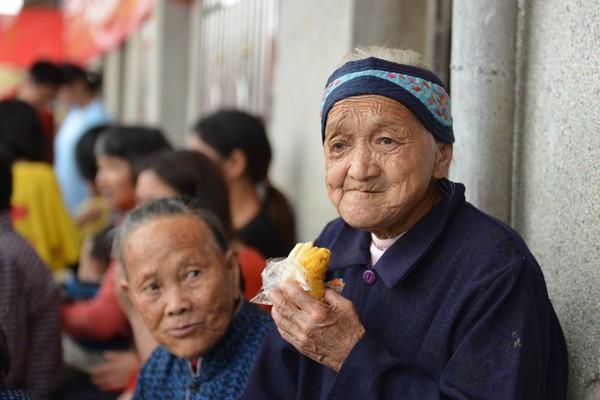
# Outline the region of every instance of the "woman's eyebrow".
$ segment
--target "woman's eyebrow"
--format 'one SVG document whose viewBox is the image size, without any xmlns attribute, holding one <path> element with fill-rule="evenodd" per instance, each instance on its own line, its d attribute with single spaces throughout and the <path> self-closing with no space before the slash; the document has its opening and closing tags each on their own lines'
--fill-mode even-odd
<svg viewBox="0 0 600 400">
<path fill-rule="evenodd" d="M 338 116 L 334 115 L 334 119 L 329 121 L 326 128 L 326 132 L 333 133 L 339 132 L 343 127 L 343 126 L 348 118 L 348 112 L 342 112 Z"/>
<path fill-rule="evenodd" d="M 401 119 L 387 118 L 378 118 L 373 121 L 373 126 L 374 130 L 380 130 L 384 129 L 396 133 L 403 133 L 408 135 L 409 132 L 408 125 L 405 121 Z"/>
<path fill-rule="evenodd" d="M 137 280 L 138 286 L 143 286 L 147 281 L 155 278 L 156 276 L 156 272 L 154 271 L 150 271 L 152 272 L 147 272 L 143 273 L 139 280 Z"/>
<path fill-rule="evenodd" d="M 193 265 L 198 267 L 203 268 L 209 265 L 208 256 L 200 255 L 183 255 L 176 259 L 175 263 L 178 269 L 188 267 Z"/>
</svg>

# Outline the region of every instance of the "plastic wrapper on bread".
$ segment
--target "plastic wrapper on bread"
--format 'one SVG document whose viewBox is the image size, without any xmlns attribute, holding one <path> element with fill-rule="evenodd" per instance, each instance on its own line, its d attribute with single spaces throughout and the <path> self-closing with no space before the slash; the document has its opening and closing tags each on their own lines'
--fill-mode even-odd
<svg viewBox="0 0 600 400">
<path fill-rule="evenodd" d="M 312 242 L 298 243 L 290 253 L 288 257 L 283 259 L 273 259 L 268 261 L 266 266 L 262 273 L 262 291 L 254 297 L 251 302 L 270 305 L 272 304 L 268 296 L 270 289 L 280 286 L 288 280 L 295 280 L 303 289 L 307 291 L 315 298 L 319 300 L 323 299 L 325 288 L 324 278 L 330 261 L 331 254 L 328 249 L 313 246 Z"/>
</svg>

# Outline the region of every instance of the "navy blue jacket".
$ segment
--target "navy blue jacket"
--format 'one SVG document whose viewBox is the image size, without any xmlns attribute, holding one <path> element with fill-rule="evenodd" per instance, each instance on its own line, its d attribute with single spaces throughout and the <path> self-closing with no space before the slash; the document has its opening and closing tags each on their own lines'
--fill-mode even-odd
<svg viewBox="0 0 600 400">
<path fill-rule="evenodd" d="M 315 244 L 333 250 L 327 279 L 342 278 L 346 284 L 342 294 L 354 303 L 367 333 L 354 347 L 338 373 L 301 355 L 274 331 L 265 341 L 255 363 L 244 397 L 251 400 L 367 399 L 494 399 L 553 400 L 566 398 L 568 365 L 566 347 L 562 331 L 549 299 L 541 270 L 521 238 L 513 229 L 483 213 L 464 200 L 464 186 L 453 183 L 451 192 L 389 249 L 373 267 L 378 279 L 369 286 L 361 277 L 370 266 L 370 233 L 352 228 L 338 218 L 325 228 Z"/>
</svg>

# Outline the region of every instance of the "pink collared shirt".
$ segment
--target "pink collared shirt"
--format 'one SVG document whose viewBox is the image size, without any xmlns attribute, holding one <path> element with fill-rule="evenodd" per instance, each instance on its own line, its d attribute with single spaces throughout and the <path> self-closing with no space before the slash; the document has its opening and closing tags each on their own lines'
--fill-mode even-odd
<svg viewBox="0 0 600 400">
<path fill-rule="evenodd" d="M 377 238 L 375 234 L 371 234 L 372 241 L 370 247 L 371 261 L 371 265 L 374 266 L 381 257 L 382 257 L 386 250 L 390 248 L 398 239 L 405 234 L 403 233 L 393 238 L 387 239 L 381 239 Z"/>
</svg>

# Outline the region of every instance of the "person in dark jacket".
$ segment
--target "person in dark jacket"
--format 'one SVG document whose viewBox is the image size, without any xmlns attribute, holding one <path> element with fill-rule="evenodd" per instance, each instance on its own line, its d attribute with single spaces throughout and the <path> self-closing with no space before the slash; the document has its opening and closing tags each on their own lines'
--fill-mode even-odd
<svg viewBox="0 0 600 400">
<path fill-rule="evenodd" d="M 231 219 L 236 235 L 242 242 L 259 250 L 265 258 L 285 257 L 295 244 L 295 222 L 292 208 L 284 195 L 269 181 L 268 172 L 272 156 L 271 147 L 264 124 L 259 117 L 237 110 L 222 110 L 201 118 L 196 124 L 188 143 L 189 148 L 200 152 L 217 163 L 221 168 L 228 187 Z"/>
<path fill-rule="evenodd" d="M 278 329 L 263 343 L 243 399 L 419 399 L 497 399 L 550 400 L 566 398 L 567 376 L 567 352 L 561 327 L 549 299 L 542 271 L 520 236 L 513 229 L 465 202 L 465 186 L 447 180 L 454 139 L 449 96 L 437 75 L 421 66 L 415 52 L 373 47 L 349 55 L 345 63 L 332 74 L 325 89 L 322 106 L 322 129 L 328 194 L 341 217 L 327 225 L 314 245 L 330 248 L 332 256 L 326 279 L 341 278 L 345 284 L 341 294 L 327 288 L 323 302 L 315 300 L 291 281 L 268 293 L 273 303 L 272 315 Z"/>
<path fill-rule="evenodd" d="M 45 400 L 50 399 L 59 382 L 59 374 L 62 361 L 62 354 L 59 309 L 61 295 L 59 287 L 55 284 L 50 270 L 27 240 L 15 231 L 10 216 L 10 201 L 13 187 L 11 155 L 0 141 L 0 332 L 0 399 L 20 398 L 18 393 L 2 394 L 7 390 L 24 393 L 35 400 Z"/>
<path fill-rule="evenodd" d="M 7 347 L 7 343 L 6 338 L 2 330 L 0 328 L 0 400 L 27 400 L 30 398 L 21 391 L 8 390 L 5 386 L 4 382 L 4 378 L 8 373 L 10 366 L 10 355 Z"/>
</svg>

